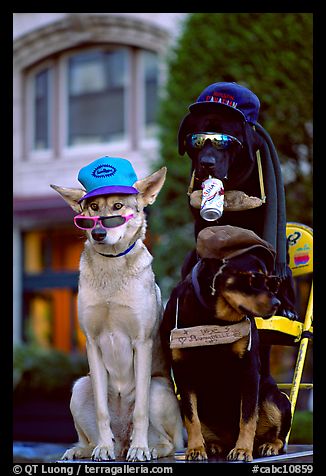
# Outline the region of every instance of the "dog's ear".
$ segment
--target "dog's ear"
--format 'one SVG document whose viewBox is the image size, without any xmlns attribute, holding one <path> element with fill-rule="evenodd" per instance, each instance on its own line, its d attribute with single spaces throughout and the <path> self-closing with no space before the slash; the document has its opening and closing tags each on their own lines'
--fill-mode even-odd
<svg viewBox="0 0 326 476">
<path fill-rule="evenodd" d="M 165 181 L 167 169 L 166 167 L 162 167 L 162 168 L 155 172 L 149 176 L 143 179 L 136 181 L 133 186 L 140 192 L 139 197 L 137 195 L 137 200 L 141 200 L 143 207 L 153 204 Z"/>
<path fill-rule="evenodd" d="M 262 147 L 262 139 L 254 127 L 247 123 L 245 123 L 244 126 L 244 140 L 247 145 L 250 152 L 253 156 L 256 151 L 257 150 Z"/>
<path fill-rule="evenodd" d="M 80 213 L 82 210 L 82 206 L 77 202 L 86 194 L 85 190 L 73 188 L 60 187 L 52 184 L 50 184 L 50 187 L 57 191 L 62 197 L 70 206 L 75 212 Z"/>
<path fill-rule="evenodd" d="M 192 116 L 189 112 L 182 120 L 179 127 L 178 136 L 178 149 L 179 155 L 184 155 L 186 151 L 186 148 L 185 141 L 187 133 L 192 132 L 191 128 Z"/>
</svg>

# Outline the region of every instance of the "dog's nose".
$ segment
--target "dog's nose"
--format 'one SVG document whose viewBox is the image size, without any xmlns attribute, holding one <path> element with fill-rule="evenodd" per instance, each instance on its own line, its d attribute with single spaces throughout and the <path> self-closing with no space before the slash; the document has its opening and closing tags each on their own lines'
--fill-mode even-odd
<svg viewBox="0 0 326 476">
<path fill-rule="evenodd" d="M 202 166 L 209 167 L 213 167 L 215 165 L 215 161 L 216 162 L 214 157 L 207 155 L 205 155 L 200 158 L 200 163 Z"/>
<path fill-rule="evenodd" d="M 106 236 L 106 230 L 102 228 L 94 228 L 91 233 L 94 240 L 99 242 L 104 240 Z"/>
</svg>

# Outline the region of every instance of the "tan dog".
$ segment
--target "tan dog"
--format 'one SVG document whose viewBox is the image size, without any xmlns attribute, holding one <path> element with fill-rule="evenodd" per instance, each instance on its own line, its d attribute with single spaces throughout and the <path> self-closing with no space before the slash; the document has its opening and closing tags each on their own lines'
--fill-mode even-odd
<svg viewBox="0 0 326 476">
<path fill-rule="evenodd" d="M 78 445 L 64 452 L 63 459 L 86 458 L 91 457 L 95 460 L 109 460 L 125 456 L 130 461 L 142 461 L 174 454 L 175 449 L 183 448 L 182 422 L 169 371 L 164 359 L 158 331 L 162 312 L 161 296 L 151 267 L 152 257 L 143 242 L 147 225 L 143 208 L 154 202 L 165 180 L 166 167 L 132 185 L 140 192 L 136 194 L 103 195 L 88 198 L 79 204 L 86 191 L 81 189 L 63 188 L 51 185 L 75 211 L 86 217 L 93 216 L 133 215 L 133 217 L 120 226 L 108 229 L 97 226 L 92 231 L 86 231 L 87 238 L 80 262 L 80 275 L 78 301 L 79 320 L 86 337 L 87 353 L 91 375 L 80 379 L 74 384 L 71 402 L 71 410 L 79 439 Z"/>
</svg>

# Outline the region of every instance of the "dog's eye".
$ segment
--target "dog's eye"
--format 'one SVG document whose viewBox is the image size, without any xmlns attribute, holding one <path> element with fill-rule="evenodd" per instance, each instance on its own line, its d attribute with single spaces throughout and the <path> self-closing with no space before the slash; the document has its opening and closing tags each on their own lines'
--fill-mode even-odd
<svg viewBox="0 0 326 476">
<path fill-rule="evenodd" d="M 94 202 L 90 204 L 90 208 L 94 211 L 100 210 L 99 209 L 99 207 L 97 203 Z"/>
<path fill-rule="evenodd" d="M 119 202 L 118 202 L 114 204 L 113 207 L 115 210 L 120 210 L 123 206 L 123 204 Z"/>
</svg>

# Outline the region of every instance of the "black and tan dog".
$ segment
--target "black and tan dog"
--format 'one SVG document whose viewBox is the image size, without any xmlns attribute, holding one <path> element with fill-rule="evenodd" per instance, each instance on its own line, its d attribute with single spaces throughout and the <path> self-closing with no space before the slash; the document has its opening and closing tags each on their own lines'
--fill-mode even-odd
<svg viewBox="0 0 326 476">
<path fill-rule="evenodd" d="M 291 410 L 288 398 L 279 391 L 272 377 L 260 375 L 259 342 L 254 315 L 268 317 L 274 314 L 280 302 L 275 296 L 280 278 L 269 275 L 274 265 L 274 252 L 271 246 L 251 231 L 229 226 L 205 228 L 198 234 L 197 251 L 201 259 L 189 275 L 175 287 L 167 304 L 161 329 L 166 348 L 170 355 L 176 385 L 180 395 L 184 420 L 188 435 L 188 446 L 185 457 L 189 460 L 205 460 L 209 455 L 235 460 L 252 461 L 253 452 L 263 456 L 276 455 L 284 450 L 284 444 L 291 422 Z"/>
</svg>

